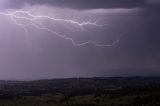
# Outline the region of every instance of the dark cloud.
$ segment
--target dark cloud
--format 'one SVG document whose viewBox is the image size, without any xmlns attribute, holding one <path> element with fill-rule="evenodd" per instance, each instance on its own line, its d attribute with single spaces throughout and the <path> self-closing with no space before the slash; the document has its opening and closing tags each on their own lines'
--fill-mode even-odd
<svg viewBox="0 0 160 106">
<path fill-rule="evenodd" d="M 147 3 L 150 4 L 159 4 L 160 2 L 159 0 L 147 0 Z"/>
<path fill-rule="evenodd" d="M 145 4 L 146 2 L 146 0 L 14 0 L 14 1 L 9 3 L 10 5 L 10 6 L 18 8 L 22 6 L 25 3 L 27 3 L 31 5 L 40 4 L 45 4 L 53 6 L 65 7 L 79 9 L 86 9 L 103 8 L 132 8 L 141 6 Z"/>
</svg>

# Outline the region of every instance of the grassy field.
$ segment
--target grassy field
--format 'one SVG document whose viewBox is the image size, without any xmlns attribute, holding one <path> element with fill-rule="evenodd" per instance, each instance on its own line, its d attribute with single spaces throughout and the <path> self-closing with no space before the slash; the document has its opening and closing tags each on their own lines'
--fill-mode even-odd
<svg viewBox="0 0 160 106">
<path fill-rule="evenodd" d="M 55 96 L 26 96 L 19 98 L 18 98 L 11 100 L 0 100 L 0 106 L 129 106 L 133 105 L 139 106 L 143 104 L 145 106 L 149 106 L 154 104 L 152 103 L 156 103 L 157 106 L 158 104 L 159 106 L 160 102 L 155 102 L 155 100 L 150 100 L 153 99 L 157 99 L 155 98 L 154 98 L 149 95 L 135 95 L 129 96 L 123 95 L 125 96 L 112 97 L 107 95 L 101 94 L 103 95 L 95 95 L 91 94 L 93 95 L 85 95 L 70 97 L 56 97 L 55 99 Z"/>
<path fill-rule="evenodd" d="M 99 78 L 75 79 L 62 79 L 50 80 L 28 81 L 0 81 L 0 106 L 143 106 L 159 106 L 160 104 L 160 79 L 159 77 L 155 78 L 140 78 L 134 77 L 136 78 Z"/>
</svg>

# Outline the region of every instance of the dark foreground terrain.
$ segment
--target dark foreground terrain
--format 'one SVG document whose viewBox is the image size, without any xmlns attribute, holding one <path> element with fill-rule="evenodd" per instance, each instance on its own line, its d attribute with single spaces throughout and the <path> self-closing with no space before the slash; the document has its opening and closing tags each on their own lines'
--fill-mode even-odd
<svg viewBox="0 0 160 106">
<path fill-rule="evenodd" d="M 160 106 L 160 77 L 112 77 L 110 78 L 80 78 L 60 79 L 46 80 L 26 81 L 0 81 L 0 106 Z"/>
</svg>

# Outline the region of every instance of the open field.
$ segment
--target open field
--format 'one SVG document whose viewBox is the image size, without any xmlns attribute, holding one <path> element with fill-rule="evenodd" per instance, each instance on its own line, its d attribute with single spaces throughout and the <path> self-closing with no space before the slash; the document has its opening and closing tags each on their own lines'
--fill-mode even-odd
<svg viewBox="0 0 160 106">
<path fill-rule="evenodd" d="M 160 105 L 160 77 L 113 77 L 111 78 L 80 78 L 60 79 L 46 80 L 24 81 L 0 81 L 0 106 L 140 106 L 142 105 L 147 106 L 156 105 Z"/>
</svg>

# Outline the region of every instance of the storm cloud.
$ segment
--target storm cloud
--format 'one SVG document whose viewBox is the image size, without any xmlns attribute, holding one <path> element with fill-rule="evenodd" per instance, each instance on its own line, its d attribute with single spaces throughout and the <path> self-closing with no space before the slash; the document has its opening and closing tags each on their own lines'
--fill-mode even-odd
<svg viewBox="0 0 160 106">
<path fill-rule="evenodd" d="M 132 8 L 139 7 L 144 5 L 149 1 L 143 0 L 113 0 L 115 1 L 111 0 L 66 0 L 68 1 L 64 0 L 15 0 L 11 2 L 9 1 L 11 0 L 5 0 L 9 3 L 8 7 L 16 8 L 20 8 L 26 3 L 30 5 L 47 5 L 61 7 L 71 8 L 78 9 L 89 9 L 106 8 Z"/>
<path fill-rule="evenodd" d="M 66 77 L 82 77 L 105 76 L 121 76 L 156 75 L 160 75 L 160 42 L 159 44 L 160 36 L 160 12 L 158 0 L 13 0 L 5 0 L 4 3 L 0 3 L 1 12 L 14 11 L 28 11 L 35 15 L 43 15 L 63 19 L 73 20 L 81 23 L 89 20 L 93 22 L 99 19 L 98 24 L 105 26 L 100 27 L 94 27 L 86 26 L 84 30 L 72 24 L 60 23 L 56 21 L 51 21 L 48 19 L 40 19 L 35 21 L 42 25 L 68 37 L 73 39 L 77 43 L 82 43 L 88 41 L 94 41 L 100 44 L 111 44 L 115 41 L 120 41 L 116 44 L 108 47 L 98 47 L 92 44 L 88 44 L 83 46 L 78 47 L 72 44 L 72 42 L 57 36 L 45 30 L 40 30 L 32 26 L 27 26 L 28 36 L 26 39 L 26 34 L 23 28 L 20 27 L 13 22 L 10 17 L 4 15 L 0 15 L 0 74 L 0 79 L 30 79 Z M 28 21 L 19 20 L 20 23 L 28 23 Z M 17 15 L 29 17 L 27 14 L 19 14 Z"/>
</svg>

